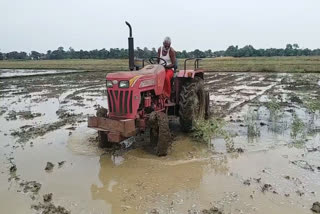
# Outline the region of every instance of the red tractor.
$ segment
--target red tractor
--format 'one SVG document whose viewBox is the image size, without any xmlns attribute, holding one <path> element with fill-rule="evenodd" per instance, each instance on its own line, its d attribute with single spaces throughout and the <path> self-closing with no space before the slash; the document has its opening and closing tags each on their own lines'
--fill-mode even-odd
<svg viewBox="0 0 320 214">
<path fill-rule="evenodd" d="M 108 104 L 108 110 L 103 108 L 99 109 L 96 116 L 88 118 L 88 127 L 98 130 L 99 145 L 103 147 L 110 147 L 114 143 L 118 143 L 138 134 L 150 129 L 150 141 L 155 147 L 158 156 L 162 156 L 167 155 L 168 148 L 171 143 L 171 137 L 169 127 L 169 119 L 176 119 L 179 117 L 181 127 L 183 131 L 188 132 L 192 130 L 196 120 L 208 118 L 209 106 L 209 93 L 204 90 L 204 71 L 198 68 L 200 59 L 186 59 L 184 62 L 184 69 L 175 72 L 172 83 L 171 101 L 169 103 L 163 94 L 163 90 L 165 78 L 165 61 L 158 57 L 153 57 L 149 59 L 149 64 L 145 66 L 143 60 L 141 70 L 135 64 L 132 31 L 130 24 L 126 22 L 130 31 L 128 40 L 129 44 L 129 67 L 131 71 L 123 72 L 108 73 L 106 77 L 106 81 Z M 187 70 L 187 61 L 194 60 L 194 69 Z"/>
</svg>

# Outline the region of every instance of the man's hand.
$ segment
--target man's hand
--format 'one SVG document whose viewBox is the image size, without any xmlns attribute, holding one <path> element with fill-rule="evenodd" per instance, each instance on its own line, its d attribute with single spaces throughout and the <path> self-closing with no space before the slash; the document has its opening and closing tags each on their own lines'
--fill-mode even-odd
<svg viewBox="0 0 320 214">
<path fill-rule="evenodd" d="M 173 64 L 169 64 L 171 65 L 166 65 L 165 67 L 166 69 L 170 69 L 173 68 Z"/>
</svg>

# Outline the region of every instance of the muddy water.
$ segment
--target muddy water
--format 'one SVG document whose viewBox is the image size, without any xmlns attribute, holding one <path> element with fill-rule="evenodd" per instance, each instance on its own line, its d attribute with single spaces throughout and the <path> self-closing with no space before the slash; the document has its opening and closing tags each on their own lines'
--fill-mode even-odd
<svg viewBox="0 0 320 214">
<path fill-rule="evenodd" d="M 174 142 L 168 156 L 159 158 L 151 154 L 143 145 L 148 143 L 147 137 L 139 137 L 131 147 L 124 149 L 103 150 L 97 147 L 96 132 L 86 127 L 86 116 L 93 114 L 99 105 L 107 106 L 104 88 L 104 73 L 94 72 L 18 78 L 1 80 L 0 103 L 0 162 L 0 189 L 1 213 L 36 213 L 30 206 L 41 202 L 44 194 L 53 193 L 53 203 L 64 207 L 74 213 L 157 213 L 180 213 L 197 212 L 215 206 L 227 213 L 309 213 L 313 202 L 320 200 L 320 120 L 316 102 L 320 95 L 320 75 L 312 74 L 296 75 L 292 74 L 236 73 L 210 73 L 206 75 L 206 86 L 210 91 L 211 104 L 215 117 L 222 117 L 227 123 L 225 129 L 229 133 L 235 148 L 243 148 L 243 153 L 227 153 L 225 139 L 216 135 L 208 145 L 195 142 L 192 138 L 176 130 Z M 22 182 L 35 181 L 41 184 L 39 192 L 25 191 Z M 54 163 L 52 171 L 45 171 L 46 162 Z M 11 174 L 9 168 L 16 164 L 17 171 Z"/>
<path fill-rule="evenodd" d="M 84 71 L 78 70 L 44 70 L 38 69 L 34 70 L 30 69 L 0 69 L 0 79 L 12 78 L 23 77 L 35 76 L 48 75 L 66 74 L 73 73 L 79 73 Z"/>
</svg>

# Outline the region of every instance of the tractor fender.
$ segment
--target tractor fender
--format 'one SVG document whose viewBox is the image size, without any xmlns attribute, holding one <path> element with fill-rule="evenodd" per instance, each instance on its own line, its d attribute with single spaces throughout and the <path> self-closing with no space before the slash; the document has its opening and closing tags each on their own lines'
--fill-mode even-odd
<svg viewBox="0 0 320 214">
<path fill-rule="evenodd" d="M 194 76 L 198 76 L 202 79 L 204 79 L 204 70 L 200 70 L 201 69 L 197 70 L 180 70 L 177 75 L 177 77 L 182 78 L 192 78 L 192 79 L 196 77 Z"/>
</svg>

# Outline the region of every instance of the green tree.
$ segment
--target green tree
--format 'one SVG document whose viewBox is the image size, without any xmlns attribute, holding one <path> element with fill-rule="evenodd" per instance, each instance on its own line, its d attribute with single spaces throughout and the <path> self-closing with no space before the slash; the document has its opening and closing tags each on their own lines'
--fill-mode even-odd
<svg viewBox="0 0 320 214">
<path fill-rule="evenodd" d="M 34 60 L 39 60 L 41 56 L 41 53 L 40 53 L 36 51 L 31 51 L 30 58 Z"/>
<path fill-rule="evenodd" d="M 192 53 L 193 57 L 196 58 L 205 58 L 205 53 L 199 50 L 200 49 L 195 49 Z"/>
<path fill-rule="evenodd" d="M 294 50 L 295 49 L 299 49 L 299 45 L 296 43 L 294 44 L 293 45 Z"/>
<path fill-rule="evenodd" d="M 6 59 L 12 60 L 16 59 L 17 60 L 24 60 L 28 59 L 28 56 L 26 52 L 22 52 L 12 51 L 13 52 L 6 53 Z"/>
<path fill-rule="evenodd" d="M 209 58 L 213 57 L 213 53 L 211 49 L 204 51 L 205 57 L 207 57 Z"/>
<path fill-rule="evenodd" d="M 237 56 L 238 48 L 238 46 L 234 46 L 233 45 L 229 46 L 225 52 L 225 56 L 233 56 L 233 57 Z"/>
<path fill-rule="evenodd" d="M 291 44 L 287 44 L 286 47 L 285 52 L 285 56 L 293 56 L 294 55 L 293 46 Z"/>
</svg>

